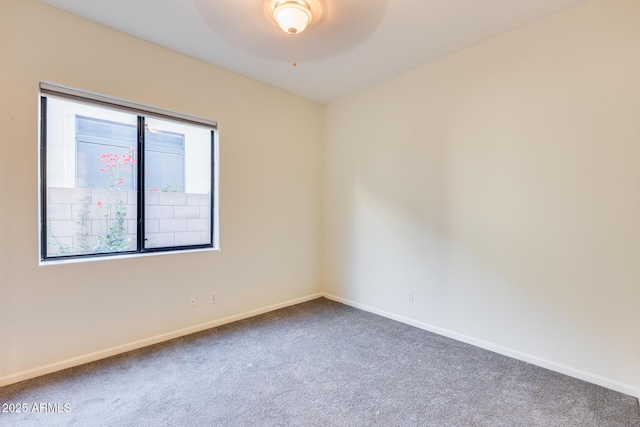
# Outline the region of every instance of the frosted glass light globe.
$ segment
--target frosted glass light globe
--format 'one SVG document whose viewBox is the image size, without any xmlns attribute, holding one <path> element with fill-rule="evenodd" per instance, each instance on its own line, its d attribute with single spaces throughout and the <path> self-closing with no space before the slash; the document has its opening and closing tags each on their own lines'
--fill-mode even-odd
<svg viewBox="0 0 640 427">
<path fill-rule="evenodd" d="M 311 12 L 306 2 L 299 0 L 301 1 L 286 1 L 278 4 L 274 10 L 274 18 L 283 31 L 290 34 L 296 34 L 302 32 L 307 26 L 311 22 L 312 16 Z"/>
</svg>

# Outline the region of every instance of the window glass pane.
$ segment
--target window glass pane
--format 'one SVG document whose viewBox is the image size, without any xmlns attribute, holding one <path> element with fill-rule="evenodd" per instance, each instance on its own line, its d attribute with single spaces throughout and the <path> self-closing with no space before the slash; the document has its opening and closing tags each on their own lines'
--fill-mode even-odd
<svg viewBox="0 0 640 427">
<path fill-rule="evenodd" d="M 211 216 L 212 164 L 212 133 L 210 128 L 151 118 L 146 117 L 145 122 L 145 237 L 144 248 L 177 247 L 199 245 L 210 245 L 212 241 Z"/>
<path fill-rule="evenodd" d="M 136 161 L 135 150 L 130 141 L 137 141 L 137 126 L 121 123 L 80 116 L 76 116 L 77 167 L 76 171 L 77 185 L 86 188 L 107 188 L 116 186 L 121 190 L 135 190 L 136 172 Z"/>
<path fill-rule="evenodd" d="M 137 249 L 137 197 L 135 184 L 137 133 L 137 116 L 81 103 L 48 97 L 46 107 L 46 225 L 46 257 L 70 255 L 123 252 Z"/>
<path fill-rule="evenodd" d="M 185 135 L 166 131 L 158 130 L 147 125 L 145 136 L 145 160 L 147 166 L 145 180 L 147 189 L 151 188 L 158 191 L 185 193 Z"/>
</svg>

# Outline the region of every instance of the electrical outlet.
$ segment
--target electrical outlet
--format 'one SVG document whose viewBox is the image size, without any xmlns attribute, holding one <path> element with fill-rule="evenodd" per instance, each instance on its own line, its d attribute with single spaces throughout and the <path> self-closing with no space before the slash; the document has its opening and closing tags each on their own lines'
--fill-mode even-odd
<svg viewBox="0 0 640 427">
<path fill-rule="evenodd" d="M 408 291 L 406 294 L 406 298 L 407 302 L 413 302 L 414 296 L 412 291 Z"/>
<path fill-rule="evenodd" d="M 217 302 L 217 297 L 215 292 L 212 292 L 210 295 L 210 303 L 213 304 Z"/>
<path fill-rule="evenodd" d="M 195 307 L 196 305 L 196 296 L 191 296 L 190 301 L 190 302 L 189 306 L 191 307 Z"/>
</svg>

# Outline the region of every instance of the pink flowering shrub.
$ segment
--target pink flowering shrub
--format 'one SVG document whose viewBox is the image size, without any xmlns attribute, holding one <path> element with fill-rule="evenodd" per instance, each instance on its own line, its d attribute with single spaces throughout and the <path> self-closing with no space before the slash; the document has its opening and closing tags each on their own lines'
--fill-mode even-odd
<svg viewBox="0 0 640 427">
<path fill-rule="evenodd" d="M 124 176 L 130 172 L 135 170 L 137 163 L 135 152 L 131 146 L 130 148 L 131 152 L 128 152 L 121 155 L 110 153 L 104 153 L 100 155 L 98 159 L 102 165 L 99 171 L 106 173 L 105 186 L 108 188 L 115 188 L 124 184 Z"/>
<path fill-rule="evenodd" d="M 112 204 L 110 200 L 106 203 L 106 212 L 103 211 L 103 205 L 102 201 L 97 201 L 96 204 L 100 210 L 100 214 L 106 222 L 106 231 L 97 235 L 96 245 L 94 248 L 94 253 L 122 252 L 133 249 L 132 245 L 133 239 L 127 235 L 126 212 L 126 206 L 123 206 L 122 198 L 115 194 L 114 210 L 109 209 Z M 105 183 L 105 187 L 112 190 L 121 191 L 124 181 L 125 174 L 128 175 L 135 170 L 137 163 L 135 152 L 131 146 L 131 151 L 120 155 L 111 153 L 104 153 L 100 155 L 98 159 L 102 165 L 100 171 L 106 174 Z"/>
</svg>

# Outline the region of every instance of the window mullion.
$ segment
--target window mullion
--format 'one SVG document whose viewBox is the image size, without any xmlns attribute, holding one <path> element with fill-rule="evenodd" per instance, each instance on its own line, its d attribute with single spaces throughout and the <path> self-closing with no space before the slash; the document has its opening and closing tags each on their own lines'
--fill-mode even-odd
<svg viewBox="0 0 640 427">
<path fill-rule="evenodd" d="M 145 151 L 144 147 L 145 135 L 145 118 L 142 116 L 138 116 L 137 128 L 138 134 L 137 159 L 137 196 L 137 247 L 138 251 L 144 251 L 145 247 L 144 241 L 145 237 L 145 225 L 144 221 L 145 215 L 145 171 L 144 155 Z"/>
</svg>

